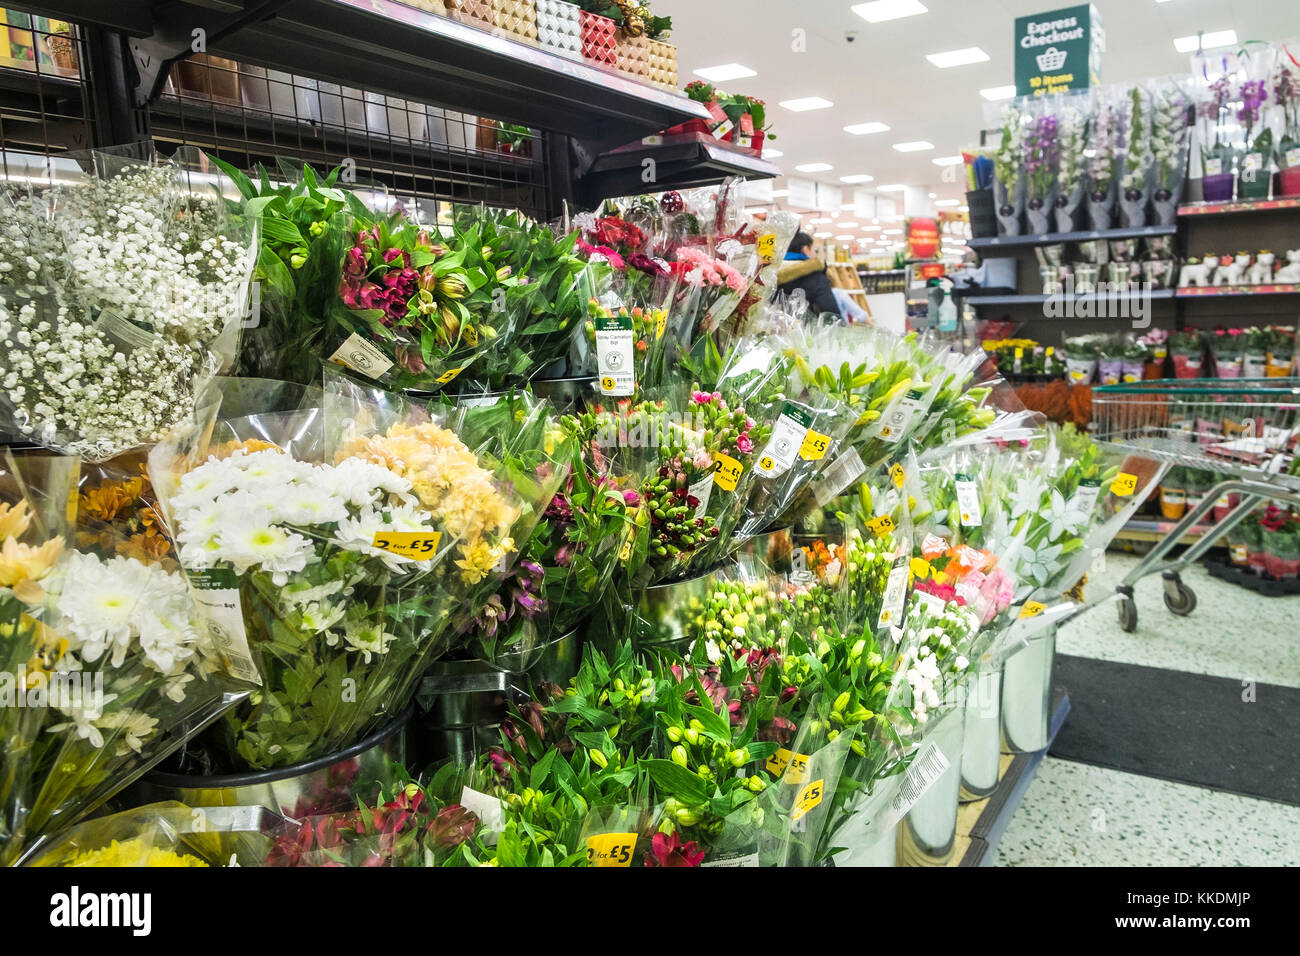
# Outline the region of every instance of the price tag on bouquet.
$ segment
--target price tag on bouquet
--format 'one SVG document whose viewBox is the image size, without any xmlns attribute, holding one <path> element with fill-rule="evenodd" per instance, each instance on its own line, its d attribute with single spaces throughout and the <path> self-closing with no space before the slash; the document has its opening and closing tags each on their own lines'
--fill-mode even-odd
<svg viewBox="0 0 1300 956">
<path fill-rule="evenodd" d="M 1021 611 L 1018 615 L 1018 619 L 1031 619 L 1040 616 L 1046 609 L 1046 605 L 1040 602 L 1034 601 L 1027 601 L 1022 607 Z"/>
<path fill-rule="evenodd" d="M 632 866 L 633 854 L 637 839 L 637 833 L 607 833 L 588 837 L 587 852 L 588 863 L 590 867 L 625 868 Z"/>
<path fill-rule="evenodd" d="M 796 799 L 791 815 L 791 821 L 798 821 L 823 801 L 824 779 L 819 779 L 806 785 Z"/>
<path fill-rule="evenodd" d="M 437 383 L 445 386 L 455 379 L 464 369 L 459 367 L 457 368 L 449 369 L 436 379 Z"/>
<path fill-rule="evenodd" d="M 759 237 L 757 241 L 757 252 L 761 262 L 764 264 L 770 264 L 774 262 L 776 258 L 776 246 L 777 236 L 773 233 L 768 233 Z"/>
<path fill-rule="evenodd" d="M 715 484 L 724 490 L 734 492 L 743 471 L 743 466 L 739 461 L 724 454 L 716 455 L 717 468 L 713 475 Z"/>
<path fill-rule="evenodd" d="M 891 480 L 897 489 L 902 490 L 906 481 L 906 473 L 901 463 L 894 462 L 890 467 L 889 472 Z"/>
<path fill-rule="evenodd" d="M 771 438 L 757 459 L 757 471 L 767 477 L 776 477 L 788 471 L 805 446 L 813 417 L 791 403 L 786 403 L 772 430 Z M 817 457 L 824 455 L 825 446 Z"/>
<path fill-rule="evenodd" d="M 596 339 L 599 382 L 602 395 L 610 397 L 626 397 L 634 394 L 636 385 L 635 370 L 635 335 L 631 316 L 621 315 L 600 321 L 596 329 Z"/>
<path fill-rule="evenodd" d="M 376 533 L 372 545 L 376 549 L 420 561 L 430 560 L 436 555 L 442 532 L 417 531 L 413 532 L 390 531 Z"/>
<path fill-rule="evenodd" d="M 924 392 L 918 389 L 913 389 L 908 391 L 893 402 L 885 411 L 875 429 L 876 435 L 885 441 L 897 442 L 907 433 L 915 419 L 922 414 L 924 406 Z"/>
<path fill-rule="evenodd" d="M 1082 479 L 1071 500 L 1068 509 L 1090 517 L 1100 494 L 1101 481 L 1097 479 Z"/>
<path fill-rule="evenodd" d="M 373 343 L 353 332 L 343 343 L 330 358 L 329 361 L 374 379 L 379 379 L 393 367 L 394 363 L 386 354 Z"/>
<path fill-rule="evenodd" d="M 954 483 L 960 514 L 960 522 L 963 527 L 980 527 L 982 523 L 982 511 L 978 488 L 973 477 L 958 472 L 954 477 Z"/>
<path fill-rule="evenodd" d="M 910 560 L 904 555 L 896 559 L 888 577 L 882 601 L 882 607 L 877 624 L 877 629 L 891 626 L 900 620 L 904 610 L 906 590 L 910 568 Z"/>
<path fill-rule="evenodd" d="M 262 681 L 252 656 L 245 628 L 238 577 L 233 570 L 212 568 L 185 572 L 192 587 L 196 603 L 208 627 L 209 633 L 229 673 L 236 678 L 262 686 Z"/>
<path fill-rule="evenodd" d="M 785 748 L 780 748 L 771 756 L 767 759 L 765 767 L 772 776 L 788 784 L 799 784 L 805 782 L 810 756 L 801 754 L 796 754 Z"/>
<path fill-rule="evenodd" d="M 1138 481 L 1137 476 L 1126 473 L 1121 473 L 1115 478 L 1109 490 L 1118 497 L 1129 497 L 1133 495 L 1137 489 Z"/>
<path fill-rule="evenodd" d="M 878 537 L 884 537 L 893 532 L 897 526 L 890 515 L 881 515 L 867 522 L 867 526 L 872 533 Z"/>
</svg>

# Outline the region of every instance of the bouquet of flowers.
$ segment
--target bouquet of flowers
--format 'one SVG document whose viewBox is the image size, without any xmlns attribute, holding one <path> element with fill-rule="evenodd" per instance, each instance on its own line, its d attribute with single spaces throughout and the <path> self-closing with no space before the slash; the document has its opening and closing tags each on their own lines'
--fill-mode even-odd
<svg viewBox="0 0 1300 956">
<path fill-rule="evenodd" d="M 1056 199 L 1056 188 L 1061 149 L 1059 117 L 1049 111 L 1045 110 L 1031 120 L 1024 134 L 1024 156 L 1023 165 L 1027 182 L 1027 209 L 1030 233 L 1043 234 L 1051 231 L 1052 213 Z"/>
<path fill-rule="evenodd" d="M 1123 125 L 1120 107 L 1103 91 L 1096 91 L 1093 99 L 1091 125 L 1091 146 L 1093 154 L 1088 161 L 1088 206 L 1093 230 L 1106 230 L 1112 227 L 1113 213 L 1120 170 L 1120 147 Z"/>
<path fill-rule="evenodd" d="M 1148 204 L 1151 192 L 1151 180 L 1154 164 L 1152 105 L 1150 96 L 1140 87 L 1134 87 L 1128 94 L 1130 104 L 1128 108 L 1127 137 L 1123 154 L 1123 171 L 1120 187 L 1120 203 L 1123 225 L 1127 227 L 1141 227 L 1146 225 Z"/>
<path fill-rule="evenodd" d="M 239 697 L 224 699 L 218 682 L 209 679 L 219 668 L 205 628 L 182 576 L 122 555 L 105 559 L 67 547 L 68 535 L 45 520 L 57 513 L 33 504 L 24 494 L 8 495 L 0 508 L 0 531 L 4 558 L 0 584 L 0 736 L 4 743 L 0 789 L 0 859 L 9 864 L 29 853 L 46 836 L 81 819 L 157 763 Z M 5 485 L 17 479 L 20 487 L 32 479 L 10 459 Z M 50 486 L 41 491 L 67 501 L 62 489 Z M 69 469 L 56 467 L 49 472 L 72 478 Z"/>
<path fill-rule="evenodd" d="M 1068 100 L 1061 107 L 1059 117 L 1059 146 L 1057 153 L 1055 217 L 1056 232 L 1074 232 L 1079 224 L 1076 218 L 1077 209 L 1082 201 L 1085 187 L 1086 141 L 1088 118 L 1085 111 Z"/>
<path fill-rule="evenodd" d="M 994 155 L 994 199 L 1000 232 L 1007 235 L 1019 235 L 1022 229 L 1021 216 L 1024 209 L 1027 184 L 1023 176 L 1025 152 L 1024 148 L 1026 119 L 1020 110 L 1009 104 L 1002 111 L 1002 131 L 999 145 Z"/>
<path fill-rule="evenodd" d="M 92 153 L 95 173 L 78 184 L 14 189 L 0 205 L 0 231 L 7 237 L 0 259 L 0 386 L 5 430 L 87 459 L 102 460 L 158 438 L 190 411 L 200 382 L 233 363 L 241 321 L 247 313 L 251 261 L 248 238 L 226 215 L 218 193 L 191 187 L 185 176 L 184 155 L 168 162 Z"/>
</svg>

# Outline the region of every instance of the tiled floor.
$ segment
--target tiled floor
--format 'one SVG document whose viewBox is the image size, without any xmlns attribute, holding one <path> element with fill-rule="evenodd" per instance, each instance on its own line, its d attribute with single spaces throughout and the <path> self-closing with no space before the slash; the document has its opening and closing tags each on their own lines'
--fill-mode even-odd
<svg viewBox="0 0 1300 956">
<path fill-rule="evenodd" d="M 1300 865 L 1300 807 L 1230 794 L 1049 757 L 1045 759 L 998 848 L 997 865 L 1047 866 Z M 1266 599 L 1216 579 L 1197 568 L 1184 574 L 1184 581 L 1198 594 L 1198 608 L 1187 618 L 1174 617 L 1164 608 L 1158 575 L 1137 584 L 1138 631 L 1127 635 L 1119 628 L 1113 603 L 1095 608 L 1060 630 L 1058 653 L 1300 687 L 1300 597 Z M 1087 597 L 1094 599 L 1109 593 L 1139 559 L 1128 555 L 1109 554 L 1104 571 L 1091 578 Z"/>
</svg>

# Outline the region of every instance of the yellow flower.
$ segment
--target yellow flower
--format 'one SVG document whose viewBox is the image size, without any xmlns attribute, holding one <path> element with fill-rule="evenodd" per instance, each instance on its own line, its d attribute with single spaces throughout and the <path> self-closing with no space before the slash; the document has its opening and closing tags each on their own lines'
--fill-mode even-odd
<svg viewBox="0 0 1300 956">
<path fill-rule="evenodd" d="M 11 588 L 18 599 L 29 605 L 35 605 L 43 600 L 45 591 L 36 583 L 45 576 L 58 558 L 63 546 L 63 538 L 54 538 L 36 547 L 23 544 L 11 537 L 5 539 L 0 555 L 0 587 Z"/>
<path fill-rule="evenodd" d="M 20 501 L 17 505 L 13 506 L 0 502 L 0 538 L 19 538 L 26 532 L 30 524 L 31 518 L 26 501 Z"/>
<path fill-rule="evenodd" d="M 209 865 L 197 857 L 149 845 L 144 838 L 136 838 L 122 842 L 113 839 L 108 846 L 93 850 L 81 850 L 62 865 L 74 867 L 152 867 L 205 868 Z"/>
<path fill-rule="evenodd" d="M 494 547 L 483 541 L 462 545 L 461 552 L 463 557 L 455 563 L 462 569 L 462 579 L 469 585 L 480 583 L 502 558 L 514 550 L 513 541 L 507 537 L 500 546 Z"/>
</svg>

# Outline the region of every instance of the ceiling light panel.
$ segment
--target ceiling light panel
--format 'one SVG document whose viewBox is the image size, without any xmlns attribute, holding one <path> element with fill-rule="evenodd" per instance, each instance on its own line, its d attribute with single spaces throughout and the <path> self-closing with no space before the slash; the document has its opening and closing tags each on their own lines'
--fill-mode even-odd
<svg viewBox="0 0 1300 956">
<path fill-rule="evenodd" d="M 720 83 L 745 78 L 757 76 L 757 72 L 738 63 L 730 63 L 721 65 L 694 70 L 694 74 L 711 82 Z"/>
</svg>

